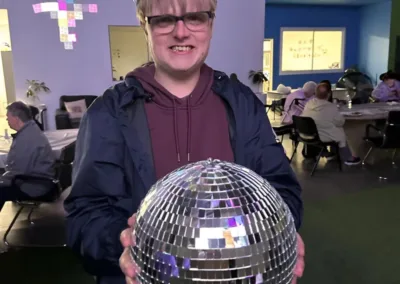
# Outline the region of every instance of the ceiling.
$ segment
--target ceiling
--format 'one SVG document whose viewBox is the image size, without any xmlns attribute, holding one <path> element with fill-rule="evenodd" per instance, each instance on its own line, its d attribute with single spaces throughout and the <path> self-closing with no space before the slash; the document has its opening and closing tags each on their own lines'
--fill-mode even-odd
<svg viewBox="0 0 400 284">
<path fill-rule="evenodd" d="M 363 5 L 377 3 L 390 1 L 388 0 L 266 0 L 266 3 L 283 4 L 303 4 L 324 5 L 354 5 L 359 6 Z"/>
</svg>

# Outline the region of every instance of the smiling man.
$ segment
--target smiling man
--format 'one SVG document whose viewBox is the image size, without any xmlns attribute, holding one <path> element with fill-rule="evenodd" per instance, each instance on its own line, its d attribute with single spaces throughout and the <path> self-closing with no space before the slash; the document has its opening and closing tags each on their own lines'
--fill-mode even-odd
<svg viewBox="0 0 400 284">
<path fill-rule="evenodd" d="M 73 186 L 65 205 L 67 212 L 68 244 L 83 256 L 87 270 L 97 276 L 98 283 L 134 283 L 134 267 L 127 248 L 132 244 L 130 228 L 122 233 L 122 246 L 119 240 L 119 235 L 149 189 L 157 180 L 173 170 L 186 164 L 210 158 L 233 162 L 251 169 L 261 175 L 275 187 L 288 205 L 295 219 L 296 227 L 300 227 L 303 209 L 301 197 L 301 189 L 281 146 L 276 140 L 262 104 L 249 88 L 237 81 L 233 82 L 223 73 L 212 69 L 204 63 L 210 47 L 216 8 L 216 0 L 137 0 L 136 4 L 138 17 L 146 34 L 154 63 L 133 71 L 126 76 L 125 82 L 105 91 L 104 95 L 96 100 L 83 119 L 78 137 Z M 294 275 L 301 276 L 303 268 L 303 245 L 300 237 L 299 261 Z M 120 269 L 118 262 L 124 247 Z"/>
</svg>

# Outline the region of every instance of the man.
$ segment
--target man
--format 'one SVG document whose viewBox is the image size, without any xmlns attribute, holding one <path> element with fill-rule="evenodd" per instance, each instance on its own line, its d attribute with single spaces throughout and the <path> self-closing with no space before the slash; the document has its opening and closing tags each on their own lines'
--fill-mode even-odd
<svg viewBox="0 0 400 284">
<path fill-rule="evenodd" d="M 12 180 L 17 175 L 25 175 L 49 178 L 55 178 L 55 158 L 50 145 L 46 137 L 33 119 L 29 107 L 22 102 L 17 101 L 7 106 L 7 120 L 10 128 L 17 132 L 12 135 L 13 139 L 7 158 L 5 168 L 5 172 L 0 179 L 0 211 L 6 202 L 22 198 L 27 198 L 38 197 L 46 194 L 50 188 L 43 186 L 33 186 L 22 187 L 18 189 L 12 187 Z"/>
<path fill-rule="evenodd" d="M 283 124 L 292 124 L 292 115 L 300 116 L 302 112 L 306 103 L 314 97 L 317 85 L 315 82 L 311 81 L 304 84 L 303 88 L 293 92 L 288 96 L 285 102 L 284 109 L 284 113 L 282 121 Z"/>
<path fill-rule="evenodd" d="M 345 164 L 351 166 L 360 164 L 361 161 L 359 157 L 353 156 L 347 144 L 346 136 L 343 127 L 345 120 L 339 111 L 336 105 L 328 101 L 331 94 L 330 91 L 329 86 L 325 84 L 320 84 L 317 89 L 316 97 L 309 101 L 306 105 L 302 114 L 302 116 L 311 117 L 315 122 L 321 140 L 325 142 L 334 141 L 339 142 L 340 152 L 341 157 Z M 335 155 L 328 155 L 327 159 L 335 158 Z"/>
<path fill-rule="evenodd" d="M 133 283 L 133 266 L 127 248 L 131 242 L 130 237 L 121 245 L 118 240 L 121 232 L 126 226 L 127 219 L 135 212 L 151 186 L 160 178 L 179 167 L 192 162 L 213 158 L 238 163 L 253 170 L 269 181 L 279 192 L 290 208 L 298 229 L 301 223 L 302 211 L 301 189 L 281 146 L 276 140 L 266 115 L 264 106 L 249 88 L 238 82 L 233 82 L 223 73 L 214 70 L 204 64 L 211 40 L 216 0 L 138 0 L 136 5 L 139 18 L 147 37 L 154 64 L 140 68 L 127 75 L 125 81 L 108 90 L 92 104 L 83 119 L 77 141 L 72 190 L 65 203 L 68 229 L 68 245 L 82 255 L 87 270 L 97 276 L 98 283 Z M 304 262 L 300 261 L 296 275 L 300 276 Z M 124 246 L 125 251 L 119 268 L 118 261 Z M 300 260 L 303 260 L 303 250 L 299 249 Z M 131 227 L 122 234 L 131 235 Z"/>
</svg>

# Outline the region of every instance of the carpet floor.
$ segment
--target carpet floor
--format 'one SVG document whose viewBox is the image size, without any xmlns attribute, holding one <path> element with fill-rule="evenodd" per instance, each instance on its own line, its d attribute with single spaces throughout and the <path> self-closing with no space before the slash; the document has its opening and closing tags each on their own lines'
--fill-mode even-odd
<svg viewBox="0 0 400 284">
<path fill-rule="evenodd" d="M 304 221 L 301 233 L 306 244 L 306 268 L 305 275 L 299 284 L 352 284 L 356 283 L 373 284 L 380 283 L 385 284 L 400 283 L 400 273 L 397 273 L 400 250 L 400 215 L 397 210 L 400 199 L 400 188 L 397 186 L 364 191 L 335 198 L 325 201 L 305 204 L 305 210 Z M 94 284 L 93 278 L 84 273 L 81 265 L 74 255 L 67 249 L 26 249 L 18 251 L 13 251 L 0 255 L 1 278 L 0 282 L 7 284 L 33 283 L 48 284 Z"/>
</svg>

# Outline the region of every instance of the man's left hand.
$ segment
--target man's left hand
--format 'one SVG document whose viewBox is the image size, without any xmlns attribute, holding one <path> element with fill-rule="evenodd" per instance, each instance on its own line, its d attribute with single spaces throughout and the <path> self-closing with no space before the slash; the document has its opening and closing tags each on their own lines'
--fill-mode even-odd
<svg viewBox="0 0 400 284">
<path fill-rule="evenodd" d="M 298 252 L 297 260 L 294 272 L 294 277 L 292 283 L 293 284 L 297 284 L 297 280 L 303 276 L 303 274 L 305 266 L 305 262 L 304 258 L 305 254 L 305 246 L 303 241 L 300 235 L 298 233 L 297 235 L 297 246 Z"/>
</svg>

